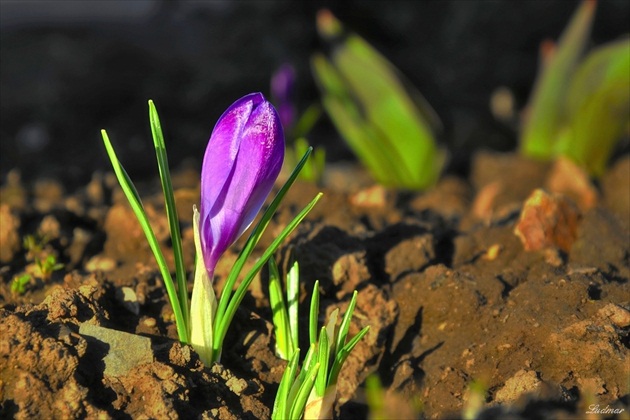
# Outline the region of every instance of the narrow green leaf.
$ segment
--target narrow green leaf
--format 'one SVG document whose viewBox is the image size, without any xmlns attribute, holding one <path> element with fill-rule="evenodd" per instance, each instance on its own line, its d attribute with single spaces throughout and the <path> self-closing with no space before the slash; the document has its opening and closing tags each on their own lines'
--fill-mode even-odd
<svg viewBox="0 0 630 420">
<path fill-rule="evenodd" d="M 567 156 L 582 166 L 593 176 L 602 176 L 617 143 L 628 130 L 630 116 L 630 39 L 625 39 L 595 48 L 580 65 L 571 81 L 566 103 L 568 121 L 557 144 L 556 153 Z"/>
<path fill-rule="evenodd" d="M 177 211 L 170 174 L 165 143 L 157 110 L 152 100 L 148 100 L 149 116 L 161 183 L 163 191 L 167 216 L 169 223 L 170 233 L 175 263 L 177 289 L 180 306 L 182 310 L 184 321 L 187 329 L 189 329 L 190 319 L 187 284 L 183 256 L 181 236 Z"/>
<path fill-rule="evenodd" d="M 352 315 L 354 311 L 356 305 L 357 295 L 356 289 L 353 293 L 351 300 L 345 313 L 340 326 L 339 333 L 335 349 L 341 349 L 345 344 L 351 321 Z"/>
<path fill-rule="evenodd" d="M 321 106 L 317 103 L 312 104 L 306 109 L 297 122 L 291 134 L 291 138 L 296 138 L 305 137 L 311 130 L 320 117 L 322 112 Z"/>
<path fill-rule="evenodd" d="M 314 285 L 311 300 L 309 316 L 309 341 L 311 345 L 315 345 L 317 338 L 318 323 L 319 305 L 319 281 L 317 280 Z"/>
<path fill-rule="evenodd" d="M 356 335 L 342 348 L 337 352 L 335 359 L 332 366 L 328 380 L 328 386 L 331 386 L 337 383 L 338 376 L 343 365 L 348 356 L 364 335 L 368 332 L 370 327 L 366 326 Z"/>
<path fill-rule="evenodd" d="M 370 126 L 353 100 L 350 93 L 344 86 L 344 82 L 339 74 L 326 58 L 320 54 L 315 54 L 312 59 L 313 73 L 322 93 L 322 103 L 334 125 L 358 158 L 379 183 L 388 184 L 403 182 L 404 178 L 400 173 L 400 165 L 394 163 L 395 157 L 391 149 L 386 146 L 381 140 L 378 133 Z"/>
<path fill-rule="evenodd" d="M 287 366 L 280 382 L 272 412 L 272 420 L 284 420 L 289 418 L 291 405 L 289 399 L 289 394 L 292 385 L 295 378 L 299 359 L 299 349 L 296 349 L 291 357 L 289 364 Z"/>
<path fill-rule="evenodd" d="M 298 375 L 298 379 L 301 383 L 305 380 L 308 372 L 318 361 L 317 357 L 317 353 L 318 347 L 316 343 L 310 345 L 306 355 L 302 364 L 302 369 Z"/>
<path fill-rule="evenodd" d="M 329 317 L 328 322 L 326 326 L 326 331 L 328 339 L 330 346 L 334 348 L 336 345 L 336 329 L 338 316 L 339 312 L 339 308 L 335 308 L 331 313 Z"/>
<path fill-rule="evenodd" d="M 292 347 L 295 348 L 299 346 L 299 320 L 298 316 L 299 296 L 299 265 L 297 261 L 295 261 L 288 273 L 287 278 L 287 293 L 288 317 L 289 327 L 291 334 Z"/>
<path fill-rule="evenodd" d="M 307 352 L 300 371 L 293 382 L 290 389 L 287 400 L 289 405 L 287 406 L 288 414 L 286 418 L 291 418 L 289 416 L 297 398 L 298 393 L 306 380 L 308 379 L 309 373 L 311 373 L 317 362 L 317 358 L 316 355 L 317 349 L 316 345 L 311 345 Z"/>
<path fill-rule="evenodd" d="M 138 220 L 153 253 L 163 278 L 175 317 L 179 340 L 184 343 L 189 343 L 189 334 L 185 319 L 180 306 L 176 289 L 171 277 L 167 263 L 161 250 L 157 239 L 150 225 L 148 218 L 136 189 L 126 172 L 119 161 L 108 136 L 105 130 L 101 130 L 103 141 L 116 176 L 123 191 L 129 202 L 132 209 Z"/>
<path fill-rule="evenodd" d="M 290 416 L 287 418 L 294 419 L 298 419 L 302 417 L 306 406 L 307 401 L 318 373 L 319 368 L 319 364 L 315 364 L 309 371 L 306 380 L 302 384 L 298 392 L 290 412 Z"/>
<path fill-rule="evenodd" d="M 291 332 L 285 304 L 282 291 L 278 269 L 274 259 L 270 258 L 268 262 L 269 272 L 269 290 L 270 302 L 272 313 L 273 324 L 275 328 L 276 344 L 276 352 L 279 357 L 287 361 L 292 353 Z"/>
<path fill-rule="evenodd" d="M 320 331 L 317 356 L 318 363 L 320 367 L 315 384 L 315 388 L 317 396 L 323 397 L 326 389 L 327 383 L 328 366 L 330 357 L 330 346 L 326 327 L 322 327 Z"/>
<path fill-rule="evenodd" d="M 365 394 L 371 418 L 383 418 L 385 403 L 384 404 L 385 396 L 385 392 L 379 377 L 375 374 L 370 374 L 365 381 Z"/>
<path fill-rule="evenodd" d="M 336 67 L 363 108 L 366 119 L 370 125 L 382 133 L 379 137 L 387 149 L 391 151 L 393 161 L 400 169 L 402 176 L 410 177 L 409 182 L 424 188 L 432 184 L 437 178 L 440 168 L 435 168 L 437 149 L 431 128 L 406 91 L 404 86 L 397 77 L 395 67 L 362 38 L 355 34 L 350 34 L 344 43 L 334 49 L 332 58 Z"/>
<path fill-rule="evenodd" d="M 521 153 L 534 158 L 543 159 L 552 159 L 556 142 L 564 116 L 564 103 L 570 79 L 576 65 L 581 56 L 589 36 L 595 10 L 596 2 L 591 0 L 583 0 L 564 31 L 555 51 L 545 64 L 536 80 L 528 106 L 530 114 L 524 124 L 520 142 Z"/>
</svg>

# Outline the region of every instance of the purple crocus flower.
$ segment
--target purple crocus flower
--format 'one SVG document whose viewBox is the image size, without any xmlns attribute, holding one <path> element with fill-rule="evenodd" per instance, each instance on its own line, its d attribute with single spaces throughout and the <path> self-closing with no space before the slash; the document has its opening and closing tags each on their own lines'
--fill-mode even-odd
<svg viewBox="0 0 630 420">
<path fill-rule="evenodd" d="M 211 280 L 219 258 L 241 235 L 250 226 L 272 188 L 282 166 L 284 155 L 284 135 L 278 114 L 274 108 L 261 93 L 253 93 L 243 97 L 230 106 L 219 119 L 215 126 L 206 149 L 201 172 L 201 195 L 199 229 L 202 253 L 207 271 Z"/>
<path fill-rule="evenodd" d="M 201 174 L 201 197 L 200 210 L 193 208 L 193 228 L 197 259 L 191 303 L 190 343 L 198 353 L 202 361 L 207 365 L 221 357 L 213 354 L 213 332 L 217 303 L 212 284 L 215 267 L 220 257 L 242 234 L 250 226 L 272 188 L 282 166 L 284 155 L 284 137 L 278 114 L 271 104 L 259 93 L 252 93 L 238 100 L 228 108 L 218 121 L 212 133 L 205 153 Z"/>
<path fill-rule="evenodd" d="M 287 128 L 293 125 L 295 117 L 294 92 L 296 75 L 295 70 L 290 64 L 286 63 L 281 66 L 272 76 L 271 81 L 271 95 L 278 109 L 279 116 L 283 126 Z"/>
</svg>

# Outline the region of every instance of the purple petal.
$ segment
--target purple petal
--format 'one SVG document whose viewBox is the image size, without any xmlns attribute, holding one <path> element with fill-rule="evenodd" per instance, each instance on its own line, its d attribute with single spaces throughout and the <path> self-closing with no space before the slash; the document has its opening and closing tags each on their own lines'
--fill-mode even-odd
<svg viewBox="0 0 630 420">
<path fill-rule="evenodd" d="M 284 138 L 278 115 L 272 105 L 259 92 L 245 96 L 237 101 L 221 116 L 214 129 L 205 153 L 202 169 L 201 184 L 200 231 L 204 260 L 208 271 L 213 271 L 220 256 L 250 225 L 259 211 L 272 188 L 281 168 L 284 155 Z"/>
</svg>

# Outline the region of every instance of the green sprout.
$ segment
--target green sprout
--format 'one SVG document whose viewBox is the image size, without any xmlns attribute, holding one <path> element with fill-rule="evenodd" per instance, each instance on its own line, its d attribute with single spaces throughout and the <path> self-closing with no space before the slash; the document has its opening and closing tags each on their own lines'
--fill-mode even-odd
<svg viewBox="0 0 630 420">
<path fill-rule="evenodd" d="M 285 360 L 289 360 L 299 346 L 298 341 L 298 328 L 299 266 L 296 260 L 288 273 L 286 279 L 286 303 L 283 297 L 281 281 L 277 266 L 274 259 L 272 257 L 269 262 L 269 289 L 270 303 L 273 315 L 273 322 L 276 333 L 276 355 Z"/>
<path fill-rule="evenodd" d="M 291 144 L 287 149 L 287 154 L 286 158 L 288 167 L 294 167 L 309 147 L 311 147 L 306 137 L 320 117 L 322 110 L 320 104 L 313 104 L 306 109 L 290 132 Z M 318 147 L 307 162 L 300 174 L 300 179 L 317 184 L 321 184 L 324 176 L 326 151 L 323 147 Z"/>
<path fill-rule="evenodd" d="M 333 403 L 336 395 L 336 385 L 340 371 L 349 354 L 368 331 L 370 326 L 365 327 L 351 339 L 347 340 L 352 315 L 356 305 L 357 291 L 353 293 L 350 303 L 339 325 L 337 323 L 339 308 L 333 311 L 326 326 L 322 326 L 318 335 L 319 297 L 319 281 L 315 282 L 310 304 L 309 323 L 309 337 L 310 345 L 300 369 L 299 363 L 300 351 L 298 347 L 297 318 L 297 285 L 299 281 L 299 271 L 297 263 L 293 265 L 287 276 L 287 291 L 288 303 L 284 305 L 279 283 L 279 276 L 275 262 L 270 261 L 270 294 L 272 303 L 273 319 L 277 337 L 277 349 L 284 353 L 292 351 L 289 363 L 283 375 L 277 392 L 271 419 L 327 418 L 331 416 Z"/>
<path fill-rule="evenodd" d="M 24 237 L 23 242 L 23 249 L 27 251 L 26 257 L 30 260 L 35 260 L 41 256 L 46 246 L 49 242 L 49 239 L 47 235 L 29 234 Z"/>
<path fill-rule="evenodd" d="M 378 375 L 372 374 L 365 379 L 365 397 L 368 408 L 368 419 L 372 420 L 376 420 L 398 418 L 421 418 L 421 414 L 423 410 L 423 405 L 418 396 L 407 398 L 395 392 L 385 390 Z"/>
<path fill-rule="evenodd" d="M 311 156 L 307 163 L 300 174 L 300 179 L 311 183 L 318 184 L 322 183 L 325 167 L 325 149 L 318 147 Z M 310 146 L 307 139 L 304 137 L 299 137 L 293 141 L 292 145 L 287 148 L 286 162 L 288 167 L 294 167 L 294 162 L 298 162 L 301 157 Z"/>
<path fill-rule="evenodd" d="M 151 248 L 163 279 L 174 314 L 179 340 L 184 343 L 191 343 L 191 321 L 203 314 L 192 314 L 189 303 L 182 249 L 182 242 L 168 164 L 165 143 L 157 111 L 153 101 L 149 100 L 149 116 L 165 203 L 175 263 L 175 282 L 171 274 L 136 188 L 118 159 L 106 131 L 101 131 L 103 141 L 118 181 L 136 216 Z M 313 149 L 308 149 L 285 183 L 280 189 L 252 231 L 229 274 L 219 300 L 215 307 L 216 313 L 201 322 L 209 322 L 208 328 L 213 339 L 211 348 L 204 347 L 203 353 L 197 349 L 205 364 L 219 361 L 222 346 L 227 330 L 249 286 L 259 271 L 284 240 L 306 216 L 321 197 L 321 192 L 283 229 L 249 271 L 241 275 L 245 262 L 249 259 L 271 219 L 311 153 Z M 202 255 L 197 255 L 197 266 L 203 267 Z M 234 290 L 238 278 L 241 278 L 240 285 Z M 207 294 L 215 295 L 211 290 L 206 290 Z"/>
<path fill-rule="evenodd" d="M 37 266 L 36 274 L 44 280 L 49 280 L 51 277 L 53 272 L 63 269 L 64 265 L 60 263 L 58 263 L 56 257 L 53 254 L 47 255 L 45 259 L 41 259 L 36 257 L 35 261 Z"/>
<path fill-rule="evenodd" d="M 43 280 L 49 280 L 51 277 L 53 272 L 63 269 L 64 265 L 58 262 L 56 256 L 50 250 L 46 249 L 50 240 L 47 235 L 31 234 L 25 236 L 23 240 L 23 247 L 26 252 L 26 259 L 35 262 L 35 268 L 32 274 Z"/>
<path fill-rule="evenodd" d="M 320 35 L 331 44 L 332 50 L 329 58 L 319 52 L 312 57 L 312 70 L 320 90 L 323 106 L 338 131 L 363 165 L 367 168 L 376 181 L 384 185 L 412 190 L 425 189 L 435 184 L 445 163 L 445 154 L 437 148 L 435 133 L 441 129 L 439 118 L 420 94 L 407 81 L 402 79 L 397 69 L 361 37 L 353 33 L 346 33 L 341 23 L 326 9 L 317 15 L 317 24 Z"/>
<path fill-rule="evenodd" d="M 481 412 L 486 399 L 486 395 L 488 390 L 486 385 L 481 380 L 475 380 L 470 383 L 466 397 L 466 401 L 462 410 L 462 418 L 465 420 L 473 420 L 477 418 Z"/>
<path fill-rule="evenodd" d="M 29 274 L 22 274 L 22 275 L 14 277 L 11 283 L 11 292 L 15 294 L 24 294 L 26 291 L 26 287 L 30 282 L 32 280 L 32 276 Z"/>
<path fill-rule="evenodd" d="M 550 160 L 560 155 L 568 157 L 583 167 L 593 176 L 601 176 L 616 144 L 630 128 L 630 39 L 626 38 L 597 47 L 583 58 L 595 12 L 596 1 L 584 0 L 573 16 L 555 48 L 551 43 L 543 43 L 541 69 L 533 89 L 520 138 L 520 150 L 524 155 L 541 160 Z"/>
</svg>

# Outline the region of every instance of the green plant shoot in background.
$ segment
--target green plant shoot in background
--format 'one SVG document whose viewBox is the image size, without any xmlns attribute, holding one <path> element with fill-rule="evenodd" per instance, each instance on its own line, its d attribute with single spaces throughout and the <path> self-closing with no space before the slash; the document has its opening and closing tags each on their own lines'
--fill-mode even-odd
<svg viewBox="0 0 630 420">
<path fill-rule="evenodd" d="M 561 155 L 568 157 L 583 167 L 593 176 L 601 176 L 617 143 L 630 129 L 630 40 L 626 38 L 597 47 L 582 58 L 588 40 L 595 12 L 596 2 L 592 0 L 584 0 L 576 11 L 556 46 L 549 42 L 542 43 L 540 72 L 534 86 L 522 128 L 520 140 L 521 153 L 536 159 L 549 160 Z"/>
<path fill-rule="evenodd" d="M 434 136 L 442 128 L 439 118 L 422 97 L 408 82 L 403 80 L 398 70 L 362 38 L 354 33 L 346 32 L 339 21 L 327 10 L 321 10 L 317 17 L 318 34 L 332 47 L 329 57 L 319 53 L 312 56 L 312 71 L 321 92 L 321 98 L 324 108 L 340 134 L 361 162 L 369 171 L 375 180 L 383 185 L 407 189 L 424 189 L 431 186 L 437 181 L 445 162 L 445 153 L 439 150 Z"/>
<path fill-rule="evenodd" d="M 298 112 L 295 95 L 295 89 L 297 77 L 296 72 L 292 65 L 284 62 L 273 74 L 271 78 L 271 97 L 276 107 L 287 138 L 285 161 L 285 168 L 294 168 L 306 151 L 310 147 L 307 136 L 321 116 L 322 111 L 320 103 L 311 104 L 297 119 Z M 325 148 L 318 147 L 313 153 L 300 173 L 299 178 L 311 183 L 322 184 L 325 166 Z"/>
</svg>

